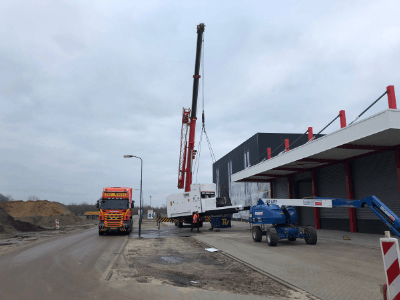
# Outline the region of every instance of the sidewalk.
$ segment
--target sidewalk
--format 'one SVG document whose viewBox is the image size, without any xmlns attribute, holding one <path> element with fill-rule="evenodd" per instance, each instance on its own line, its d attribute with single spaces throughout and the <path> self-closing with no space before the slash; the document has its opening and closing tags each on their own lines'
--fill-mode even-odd
<svg viewBox="0 0 400 300">
<path fill-rule="evenodd" d="M 234 222 L 232 230 L 222 230 L 218 233 L 197 235 L 195 238 L 227 253 L 243 261 L 285 281 L 324 300 L 365 300 L 369 299 L 373 300 L 382 299 L 378 286 L 385 283 L 385 277 L 382 257 L 379 245 L 379 239 L 382 235 L 351 233 L 338 231 L 318 230 L 318 245 L 308 245 L 302 240 L 291 242 L 283 240 L 279 242 L 277 247 L 268 247 L 264 236 L 262 243 L 253 242 L 248 224 Z M 352 240 L 342 240 L 345 235 L 349 236 Z"/>
</svg>

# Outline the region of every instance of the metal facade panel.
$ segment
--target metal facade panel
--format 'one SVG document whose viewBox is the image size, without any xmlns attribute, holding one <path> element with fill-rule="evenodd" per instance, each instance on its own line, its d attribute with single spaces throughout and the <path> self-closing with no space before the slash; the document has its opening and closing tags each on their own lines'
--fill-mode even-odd
<svg viewBox="0 0 400 300">
<path fill-rule="evenodd" d="M 400 195 L 398 187 L 394 153 L 393 151 L 390 151 L 382 153 L 356 159 L 352 163 L 354 194 L 355 199 L 361 199 L 370 195 L 374 195 L 377 197 L 393 211 L 396 215 L 400 215 Z M 369 208 L 364 208 L 362 209 L 356 209 L 356 215 L 357 219 L 379 219 Z"/>
<path fill-rule="evenodd" d="M 317 170 L 317 182 L 318 196 L 323 197 L 347 198 L 344 163 L 334 165 L 330 166 Z M 349 219 L 349 212 L 348 208 L 320 208 L 320 218 L 348 219 Z"/>
<path fill-rule="evenodd" d="M 273 181 L 273 197 L 279 199 L 286 199 L 289 197 L 288 190 L 288 185 L 287 178 L 280 178 Z"/>
</svg>

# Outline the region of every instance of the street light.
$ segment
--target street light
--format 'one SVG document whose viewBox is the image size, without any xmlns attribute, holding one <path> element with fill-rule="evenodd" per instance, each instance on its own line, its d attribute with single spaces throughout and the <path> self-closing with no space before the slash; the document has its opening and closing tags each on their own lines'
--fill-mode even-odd
<svg viewBox="0 0 400 300">
<path fill-rule="evenodd" d="M 142 214 L 143 214 L 142 211 L 142 176 L 143 162 L 142 158 L 132 155 L 124 155 L 124 158 L 133 158 L 131 157 L 139 158 L 141 161 L 141 172 L 140 189 L 140 202 L 139 209 L 140 213 L 139 226 L 139 237 L 141 237 L 141 232 Z"/>
</svg>

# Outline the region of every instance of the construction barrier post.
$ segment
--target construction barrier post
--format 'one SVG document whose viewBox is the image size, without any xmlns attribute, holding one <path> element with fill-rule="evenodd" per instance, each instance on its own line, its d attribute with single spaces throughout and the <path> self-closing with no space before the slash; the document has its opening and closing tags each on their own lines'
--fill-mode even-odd
<svg viewBox="0 0 400 300">
<path fill-rule="evenodd" d="M 384 267 L 386 277 L 388 300 L 400 300 L 400 278 L 399 255 L 399 251 L 398 240 L 390 237 L 390 231 L 385 231 L 385 238 L 380 238 L 380 243 L 383 257 Z"/>
<path fill-rule="evenodd" d="M 288 152 L 289 150 L 289 139 L 285 139 L 285 151 Z"/>
<path fill-rule="evenodd" d="M 392 85 L 388 86 L 387 87 L 387 91 L 388 99 L 389 109 L 397 109 L 397 107 L 395 95 L 394 86 Z"/>
<path fill-rule="evenodd" d="M 271 157 L 271 148 L 267 148 L 267 159 L 270 159 Z"/>
</svg>

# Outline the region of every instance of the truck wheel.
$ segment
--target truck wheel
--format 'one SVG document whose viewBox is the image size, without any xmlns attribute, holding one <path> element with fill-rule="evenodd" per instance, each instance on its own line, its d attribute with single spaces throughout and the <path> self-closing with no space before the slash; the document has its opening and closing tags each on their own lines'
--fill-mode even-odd
<svg viewBox="0 0 400 300">
<path fill-rule="evenodd" d="M 99 234 L 100 236 L 105 234 L 104 233 L 104 232 L 99 230 Z"/>
<path fill-rule="evenodd" d="M 178 222 L 178 227 L 181 228 L 183 227 L 183 222 Z"/>
<path fill-rule="evenodd" d="M 291 241 L 296 241 L 296 237 L 289 237 L 288 240 Z"/>
<path fill-rule="evenodd" d="M 317 235 L 316 230 L 312 227 L 306 227 L 304 230 L 304 234 L 309 236 L 304 238 L 307 244 L 313 245 L 317 243 Z"/>
<path fill-rule="evenodd" d="M 272 228 L 269 228 L 266 234 L 267 240 L 268 245 L 271 246 L 276 246 L 278 242 L 279 237 L 277 232 L 275 228 L 271 227 Z"/>
<path fill-rule="evenodd" d="M 252 231 L 252 235 L 254 242 L 261 242 L 262 240 L 262 231 L 260 227 L 258 226 L 254 226 L 256 227 L 253 227 Z"/>
</svg>

